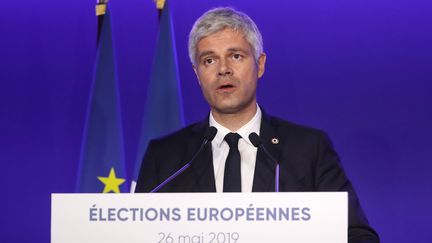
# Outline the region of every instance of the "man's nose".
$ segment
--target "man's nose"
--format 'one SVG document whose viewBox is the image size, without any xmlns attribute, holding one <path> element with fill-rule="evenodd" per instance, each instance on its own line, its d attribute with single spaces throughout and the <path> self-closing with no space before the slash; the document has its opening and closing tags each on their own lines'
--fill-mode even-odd
<svg viewBox="0 0 432 243">
<path fill-rule="evenodd" d="M 218 76 L 229 76 L 233 74 L 233 71 L 226 60 L 221 60 L 219 64 Z"/>
</svg>

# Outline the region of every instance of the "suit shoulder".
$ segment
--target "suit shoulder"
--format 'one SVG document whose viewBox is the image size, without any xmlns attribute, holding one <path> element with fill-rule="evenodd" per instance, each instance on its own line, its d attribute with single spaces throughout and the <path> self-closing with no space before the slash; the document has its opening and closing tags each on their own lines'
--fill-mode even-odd
<svg viewBox="0 0 432 243">
<path fill-rule="evenodd" d="M 278 117 L 270 116 L 269 117 L 269 122 L 280 132 L 284 134 L 286 134 L 290 136 L 310 138 L 318 138 L 322 136 L 326 136 L 325 132 L 319 129 L 314 128 L 303 125 L 297 124 L 293 122 L 282 119 Z"/>
<path fill-rule="evenodd" d="M 202 124 L 199 122 L 197 122 L 180 129 L 168 134 L 158 138 L 152 139 L 151 142 L 155 144 L 159 144 L 163 145 L 168 144 L 180 144 L 184 143 L 185 139 L 190 139 L 196 137 L 199 129 Z"/>
</svg>

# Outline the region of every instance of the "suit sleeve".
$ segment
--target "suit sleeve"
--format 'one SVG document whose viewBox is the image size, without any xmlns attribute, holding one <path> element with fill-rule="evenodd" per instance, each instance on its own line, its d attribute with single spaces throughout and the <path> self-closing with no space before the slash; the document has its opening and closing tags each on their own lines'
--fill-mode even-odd
<svg viewBox="0 0 432 243">
<path fill-rule="evenodd" d="M 317 152 L 315 181 L 317 190 L 320 191 L 344 191 L 348 192 L 349 202 L 349 210 L 348 214 L 349 220 L 348 225 L 349 223 L 348 233 L 349 243 L 379 243 L 379 236 L 369 225 L 368 221 L 362 209 L 355 191 L 351 183 L 347 177 L 341 165 L 340 160 L 332 145 L 331 141 L 325 133 L 321 133 L 318 144 Z"/>
</svg>

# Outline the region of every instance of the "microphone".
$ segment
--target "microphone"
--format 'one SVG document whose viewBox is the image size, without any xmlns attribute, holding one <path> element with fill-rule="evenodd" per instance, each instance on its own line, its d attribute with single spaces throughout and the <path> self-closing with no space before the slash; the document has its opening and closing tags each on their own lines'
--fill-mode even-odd
<svg viewBox="0 0 432 243">
<path fill-rule="evenodd" d="M 275 169 L 275 192 L 279 192 L 279 179 L 280 171 L 279 164 L 275 158 L 271 155 L 265 147 L 261 140 L 261 138 L 254 132 L 249 135 L 249 139 L 254 146 L 261 149 L 266 155 L 269 158 L 274 162 L 276 166 Z"/>
<path fill-rule="evenodd" d="M 196 153 L 194 155 L 191 160 L 170 176 L 152 190 L 149 192 L 152 193 L 157 192 L 164 186 L 175 178 L 182 173 L 188 168 L 189 168 L 196 158 L 202 151 L 207 144 L 213 140 L 217 133 L 217 129 L 215 127 L 211 126 L 205 131 L 203 142 L 202 142 L 200 147 Z"/>
</svg>

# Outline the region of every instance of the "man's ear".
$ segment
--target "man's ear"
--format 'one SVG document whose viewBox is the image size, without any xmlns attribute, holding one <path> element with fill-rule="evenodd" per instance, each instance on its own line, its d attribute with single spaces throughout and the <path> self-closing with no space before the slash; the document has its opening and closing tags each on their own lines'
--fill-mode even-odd
<svg viewBox="0 0 432 243">
<path fill-rule="evenodd" d="M 258 61 L 258 78 L 261 78 L 263 75 L 265 71 L 266 54 L 264 53 L 263 53 L 259 56 Z"/>
<path fill-rule="evenodd" d="M 197 66 L 196 68 L 195 64 L 192 64 L 192 67 L 194 71 L 198 81 L 198 82 L 201 87 L 201 84 L 198 73 Z"/>
</svg>

